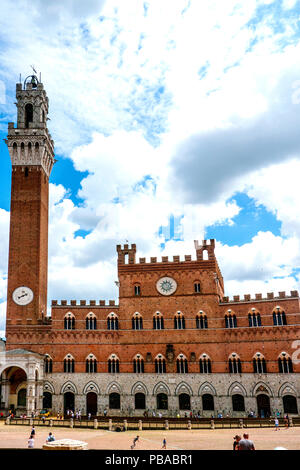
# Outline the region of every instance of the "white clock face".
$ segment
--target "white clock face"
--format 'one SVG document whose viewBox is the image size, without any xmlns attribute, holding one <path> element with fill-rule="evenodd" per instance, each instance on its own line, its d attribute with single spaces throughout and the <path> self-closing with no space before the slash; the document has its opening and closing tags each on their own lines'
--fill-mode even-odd
<svg viewBox="0 0 300 470">
<path fill-rule="evenodd" d="M 32 302 L 34 295 L 33 296 L 33 292 L 29 287 L 23 286 L 19 286 L 21 287 L 16 288 L 13 293 L 12 296 L 14 302 L 18 305 L 24 306 L 27 305 Z"/>
<path fill-rule="evenodd" d="M 177 284 L 175 280 L 173 278 L 169 277 L 164 277 L 160 279 L 159 279 L 156 284 L 156 287 L 159 293 L 163 295 L 169 295 L 173 294 L 176 290 L 177 288 Z"/>
</svg>

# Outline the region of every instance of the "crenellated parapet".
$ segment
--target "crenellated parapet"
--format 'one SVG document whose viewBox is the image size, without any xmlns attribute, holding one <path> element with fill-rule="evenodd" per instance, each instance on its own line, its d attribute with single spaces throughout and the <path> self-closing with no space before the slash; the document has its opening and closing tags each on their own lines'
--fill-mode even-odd
<svg viewBox="0 0 300 470">
<path fill-rule="evenodd" d="M 136 244 L 128 245 L 129 244 L 121 245 L 117 245 L 118 261 L 119 264 L 140 264 L 144 265 L 146 264 L 151 265 L 155 264 L 178 263 L 188 263 L 198 261 L 211 261 L 216 262 L 214 251 L 215 247 L 215 239 L 209 240 L 203 240 L 201 246 L 198 241 L 195 241 L 196 259 L 192 259 L 192 255 L 185 255 L 182 257 L 179 255 L 175 255 L 170 258 L 167 256 L 162 256 L 160 260 L 156 257 L 150 257 L 148 261 L 144 256 L 139 258 L 138 262 L 136 262 Z"/>
<path fill-rule="evenodd" d="M 194 242 L 196 251 L 197 260 L 200 261 L 204 260 L 206 254 L 206 259 L 210 260 L 214 260 L 215 258 L 215 252 L 214 254 L 215 246 L 215 240 L 213 239 L 208 240 L 204 240 L 202 241 L 202 245 L 199 245 L 199 243 L 196 239 Z"/>
<path fill-rule="evenodd" d="M 121 245 L 117 245 L 118 260 L 118 264 L 135 264 L 136 250 L 136 244 L 135 244 L 130 245 L 126 244 L 122 247 Z"/>
<path fill-rule="evenodd" d="M 255 294 L 254 298 L 253 296 L 252 298 L 250 294 L 244 294 L 243 298 L 242 298 L 238 295 L 233 296 L 232 300 L 231 298 L 230 300 L 228 296 L 223 296 L 221 303 L 239 303 L 250 302 L 257 301 L 255 302 L 266 301 L 274 300 L 291 299 L 295 299 L 299 298 L 299 294 L 297 290 L 292 290 L 294 291 L 290 291 L 290 295 L 287 295 L 285 291 L 282 291 L 278 292 L 278 296 L 275 296 L 273 292 L 267 293 L 267 297 L 263 297 L 263 294 L 259 293 Z"/>
</svg>

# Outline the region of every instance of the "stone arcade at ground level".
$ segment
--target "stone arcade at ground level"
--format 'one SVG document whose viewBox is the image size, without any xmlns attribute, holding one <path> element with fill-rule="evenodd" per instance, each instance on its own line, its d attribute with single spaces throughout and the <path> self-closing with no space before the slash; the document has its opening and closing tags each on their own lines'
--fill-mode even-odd
<svg viewBox="0 0 300 470">
<path fill-rule="evenodd" d="M 20 349 L 7 351 L 3 350 L 0 353 L 0 370 L 1 402 L 1 409 L 8 410 L 18 410 L 18 414 L 25 413 L 29 416 L 33 412 L 42 408 L 43 396 L 43 373 L 44 359 L 42 355 L 33 352 Z"/>
<path fill-rule="evenodd" d="M 164 376 L 145 374 L 118 374 L 114 376 L 110 374 L 100 374 L 92 376 L 88 374 L 52 374 L 47 376 L 43 390 L 51 394 L 53 412 L 62 412 L 68 409 L 79 410 L 84 414 L 102 415 L 106 408 L 109 415 L 123 415 L 142 416 L 146 409 L 156 413 L 161 412 L 162 416 L 175 416 L 179 412 L 181 416 L 200 411 L 201 416 L 206 417 L 220 413 L 224 416 L 228 415 L 232 417 L 246 416 L 252 411 L 258 416 L 274 415 L 278 411 L 297 415 L 300 404 L 297 392 L 298 380 L 296 376 L 277 374 L 256 377 L 252 374 L 244 374 L 238 377 L 226 374 L 216 374 L 204 377 L 199 374 L 169 374 Z"/>
</svg>

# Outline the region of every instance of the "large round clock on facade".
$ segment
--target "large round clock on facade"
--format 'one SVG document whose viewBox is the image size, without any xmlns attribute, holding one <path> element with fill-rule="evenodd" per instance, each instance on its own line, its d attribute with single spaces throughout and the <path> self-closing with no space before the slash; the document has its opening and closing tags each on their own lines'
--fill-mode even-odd
<svg viewBox="0 0 300 470">
<path fill-rule="evenodd" d="M 163 295 L 169 295 L 173 294 L 176 290 L 177 288 L 177 284 L 175 280 L 173 278 L 169 277 L 164 277 L 160 279 L 159 279 L 156 284 L 156 287 L 159 293 Z"/>
<path fill-rule="evenodd" d="M 29 304 L 33 299 L 34 295 L 33 296 L 33 292 L 29 287 L 23 286 L 19 286 L 21 287 L 16 288 L 13 293 L 12 296 L 13 300 L 17 305 L 24 306 Z"/>
</svg>

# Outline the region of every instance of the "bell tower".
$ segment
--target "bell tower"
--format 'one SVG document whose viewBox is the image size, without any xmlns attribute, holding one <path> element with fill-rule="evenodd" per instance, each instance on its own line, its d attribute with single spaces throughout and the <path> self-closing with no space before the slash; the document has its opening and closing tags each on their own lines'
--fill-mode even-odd
<svg viewBox="0 0 300 470">
<path fill-rule="evenodd" d="M 11 206 L 9 250 L 6 329 L 7 345 L 9 341 L 11 328 L 16 329 L 15 325 L 31 325 L 43 323 L 47 312 L 47 280 L 48 258 L 48 204 L 49 178 L 54 162 L 54 143 L 47 128 L 48 99 L 43 86 L 35 75 L 31 75 L 22 83 L 16 84 L 17 125 L 8 122 L 8 136 L 6 141 L 12 164 Z"/>
</svg>

